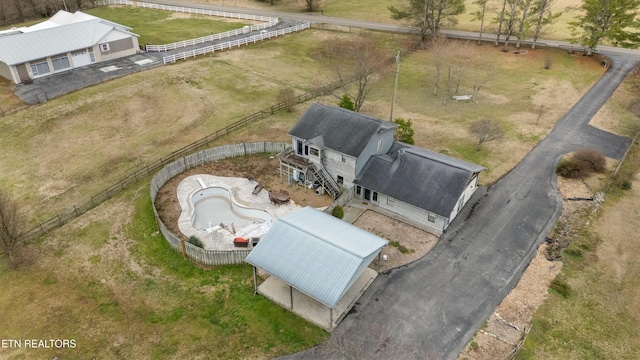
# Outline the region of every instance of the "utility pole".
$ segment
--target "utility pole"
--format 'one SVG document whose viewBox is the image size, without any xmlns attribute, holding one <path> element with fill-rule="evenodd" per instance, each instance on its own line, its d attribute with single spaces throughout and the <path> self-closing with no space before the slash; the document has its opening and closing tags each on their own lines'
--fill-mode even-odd
<svg viewBox="0 0 640 360">
<path fill-rule="evenodd" d="M 398 53 L 395 58 L 396 62 L 395 82 L 394 85 L 393 97 L 391 107 L 390 121 L 393 122 L 394 118 L 394 108 L 396 99 L 397 91 L 398 80 L 400 65 L 400 51 L 398 51 Z"/>
</svg>

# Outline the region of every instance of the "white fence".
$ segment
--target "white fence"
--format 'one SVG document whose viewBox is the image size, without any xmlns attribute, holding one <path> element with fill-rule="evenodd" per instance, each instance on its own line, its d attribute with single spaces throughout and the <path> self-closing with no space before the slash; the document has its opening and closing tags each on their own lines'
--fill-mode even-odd
<svg viewBox="0 0 640 360">
<path fill-rule="evenodd" d="M 216 34 L 208 35 L 203 37 L 181 41 L 169 44 L 159 45 L 146 45 L 146 51 L 151 52 L 160 52 L 200 44 L 234 36 L 249 33 L 253 31 L 258 31 L 275 25 L 279 22 L 277 20 L 266 23 L 248 26 L 238 29 Z"/>
<path fill-rule="evenodd" d="M 262 40 L 284 35 L 289 33 L 306 29 L 310 27 L 310 23 L 305 23 L 283 29 L 262 33 L 249 37 L 209 46 L 180 53 L 173 55 L 163 57 L 163 63 L 166 64 L 205 54 L 241 46 L 242 45 L 248 45 Z"/>
<path fill-rule="evenodd" d="M 176 12 L 182 12 L 192 14 L 196 14 L 221 17 L 250 20 L 266 22 L 278 22 L 278 18 L 264 16 L 244 14 L 230 12 L 201 9 L 178 6 L 173 6 L 129 0 L 101 0 L 97 2 L 100 5 L 125 5 L 145 8 Z"/>
<path fill-rule="evenodd" d="M 180 252 L 193 261 L 208 266 L 239 264 L 243 263 L 250 250 L 244 249 L 240 250 L 206 250 L 188 243 L 169 231 L 159 217 L 155 206 L 155 202 L 158 191 L 173 177 L 189 169 L 208 163 L 223 159 L 261 153 L 274 153 L 281 152 L 290 143 L 280 142 L 254 142 L 228 145 L 207 149 L 190 155 L 179 158 L 163 167 L 151 180 L 150 192 L 155 216 L 160 231 L 172 248 Z"/>
</svg>

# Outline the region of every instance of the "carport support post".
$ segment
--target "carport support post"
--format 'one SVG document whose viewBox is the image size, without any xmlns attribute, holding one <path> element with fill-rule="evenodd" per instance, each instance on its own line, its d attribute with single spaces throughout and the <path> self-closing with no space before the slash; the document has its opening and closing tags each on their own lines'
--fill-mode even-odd
<svg viewBox="0 0 640 360">
<path fill-rule="evenodd" d="M 253 266 L 253 271 L 254 289 L 254 295 L 257 294 L 257 273 L 256 268 L 257 267 Z"/>
<path fill-rule="evenodd" d="M 333 308 L 330 307 L 329 310 L 330 308 L 330 319 L 329 328 L 332 329 L 333 329 Z"/>
<path fill-rule="evenodd" d="M 377 269 L 377 273 L 380 273 L 381 259 L 381 250 L 378 254 Z"/>
<path fill-rule="evenodd" d="M 290 301 L 291 305 L 290 309 L 293 313 L 293 289 L 291 285 L 290 288 Z"/>
</svg>

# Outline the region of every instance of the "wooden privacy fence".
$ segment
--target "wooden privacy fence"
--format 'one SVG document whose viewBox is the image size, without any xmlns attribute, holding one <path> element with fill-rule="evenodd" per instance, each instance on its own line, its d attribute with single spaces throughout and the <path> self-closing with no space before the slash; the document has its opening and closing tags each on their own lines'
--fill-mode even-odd
<svg viewBox="0 0 640 360">
<path fill-rule="evenodd" d="M 155 204 L 158 191 L 173 177 L 189 169 L 223 159 L 262 153 L 274 153 L 281 152 L 290 143 L 278 142 L 254 142 L 220 146 L 208 149 L 180 158 L 164 166 L 151 180 L 150 192 L 154 213 L 159 229 L 171 247 L 196 263 L 209 266 L 239 264 L 243 263 L 250 250 L 246 249 L 236 250 L 206 250 L 186 242 L 168 230 L 158 215 Z"/>
<path fill-rule="evenodd" d="M 208 35 L 203 37 L 176 42 L 170 44 L 158 45 L 146 45 L 145 47 L 147 52 L 162 52 L 199 44 L 230 37 L 249 33 L 254 31 L 258 31 L 278 24 L 277 20 L 266 23 L 248 26 L 238 29 L 216 34 Z"/>
<path fill-rule="evenodd" d="M 276 30 L 258 34 L 244 38 L 222 43 L 212 45 L 163 57 L 163 62 L 164 64 L 176 62 L 176 61 L 194 57 L 205 54 L 241 46 L 244 45 L 248 45 L 265 39 L 269 39 L 291 33 L 292 32 L 304 30 L 310 27 L 310 22 L 301 24 L 283 29 Z"/>
</svg>

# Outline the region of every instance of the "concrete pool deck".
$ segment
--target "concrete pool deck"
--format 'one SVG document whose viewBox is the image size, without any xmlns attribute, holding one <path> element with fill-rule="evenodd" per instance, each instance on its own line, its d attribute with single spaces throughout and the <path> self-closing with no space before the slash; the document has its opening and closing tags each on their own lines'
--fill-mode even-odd
<svg viewBox="0 0 640 360">
<path fill-rule="evenodd" d="M 199 230 L 193 227 L 191 220 L 194 211 L 194 207 L 191 198 L 196 192 L 208 187 L 219 187 L 227 189 L 231 194 L 234 202 L 245 207 L 264 210 L 272 216 L 273 221 L 282 216 L 301 208 L 293 201 L 286 205 L 276 206 L 270 202 L 267 189 L 263 189 L 256 195 L 251 194 L 258 182 L 244 178 L 223 177 L 205 174 L 199 174 L 190 176 L 181 181 L 177 188 L 177 197 L 182 210 L 178 222 L 178 226 L 181 232 L 188 237 L 194 235 L 202 241 L 205 250 L 237 250 L 233 243 L 234 237 L 241 237 L 255 229 L 248 227 L 236 229 L 236 235 L 225 229 L 207 232 L 206 230 Z M 255 228 L 261 224 L 255 224 Z M 252 244 L 248 244 L 251 250 Z"/>
</svg>

